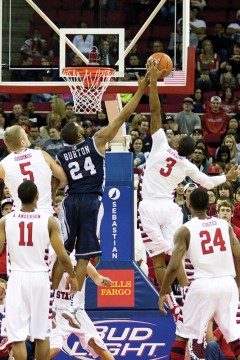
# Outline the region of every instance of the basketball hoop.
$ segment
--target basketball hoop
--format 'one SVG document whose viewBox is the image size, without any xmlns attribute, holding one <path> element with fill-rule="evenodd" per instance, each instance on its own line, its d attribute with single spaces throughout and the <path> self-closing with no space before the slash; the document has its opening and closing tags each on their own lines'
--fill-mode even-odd
<svg viewBox="0 0 240 360">
<path fill-rule="evenodd" d="M 68 84 L 70 88 L 73 98 L 74 106 L 74 110 L 76 114 L 94 114 L 98 111 L 101 111 L 101 103 L 103 94 L 108 86 L 111 78 L 114 74 L 115 70 L 111 68 L 97 67 L 73 67 L 71 68 L 63 68 L 62 72 L 63 78 Z"/>
</svg>

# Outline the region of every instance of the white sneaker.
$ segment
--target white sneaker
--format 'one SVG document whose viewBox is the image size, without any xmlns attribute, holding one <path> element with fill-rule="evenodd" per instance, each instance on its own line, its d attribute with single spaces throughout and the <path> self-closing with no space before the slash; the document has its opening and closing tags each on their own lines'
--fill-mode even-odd
<svg viewBox="0 0 240 360">
<path fill-rule="evenodd" d="M 77 310 L 74 310 L 73 308 L 67 307 L 62 313 L 62 317 L 67 320 L 69 324 L 71 327 L 80 329 L 81 328 L 81 324 L 77 319 L 75 315 L 76 315 Z"/>
</svg>

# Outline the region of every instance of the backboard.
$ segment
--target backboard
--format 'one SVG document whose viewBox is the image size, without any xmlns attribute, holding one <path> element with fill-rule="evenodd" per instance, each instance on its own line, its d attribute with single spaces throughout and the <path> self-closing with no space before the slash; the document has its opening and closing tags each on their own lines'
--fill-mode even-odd
<svg viewBox="0 0 240 360">
<path fill-rule="evenodd" d="M 160 39 L 166 48 L 171 34 L 176 29 L 176 22 L 178 18 L 183 17 L 183 30 L 182 67 L 173 72 L 169 77 L 158 83 L 159 93 L 191 93 L 193 89 L 195 64 L 195 49 L 189 46 L 189 0 L 183 1 L 182 9 L 177 14 L 177 6 L 175 16 L 172 22 L 164 23 L 159 13 L 167 0 L 161 0 L 156 7 L 152 8 L 139 9 L 137 23 L 132 19 L 133 15 L 126 10 L 124 1 L 116 1 L 116 9 L 107 9 L 103 1 L 94 0 L 92 9 L 84 9 L 79 6 L 79 2 L 68 4 L 67 0 L 52 0 L 50 5 L 44 0 L 39 1 L 25 0 L 20 1 L 12 0 L 0 0 L 0 5 L 2 9 L 2 17 L 0 27 L 1 36 L 3 40 L 0 46 L 0 59 L 2 65 L 0 69 L 0 92 L 5 93 L 40 93 L 44 92 L 55 93 L 64 93 L 69 91 L 68 87 L 61 79 L 62 68 L 66 66 L 66 62 L 73 59 L 75 55 L 88 61 L 86 54 L 77 52 L 72 42 L 75 35 L 84 35 L 93 34 L 100 52 L 101 43 L 111 36 L 115 38 L 117 50 L 114 65 L 116 72 L 114 77 L 107 89 L 106 93 L 132 93 L 136 91 L 137 87 L 136 77 L 126 79 L 128 72 L 142 75 L 145 71 L 145 62 L 143 61 L 137 66 L 129 66 L 129 55 L 134 47 L 138 46 L 138 52 L 146 58 L 154 41 Z M 22 14 L 22 20 L 26 30 L 25 33 L 26 37 L 30 36 L 34 28 L 38 28 L 48 42 L 51 38 L 51 32 L 57 34 L 60 40 L 60 49 L 59 56 L 54 57 L 54 63 L 49 67 L 42 67 L 39 63 L 40 58 L 34 57 L 33 65 L 23 68 L 28 71 L 53 70 L 59 74 L 59 79 L 52 81 L 15 81 L 11 74 L 16 71 L 22 70 L 20 49 L 25 38 L 19 39 L 19 29 L 23 27 L 18 25 L 19 12 L 24 13 L 29 11 L 29 18 L 25 19 Z M 81 18 L 89 26 L 84 28 L 77 27 Z M 14 58 L 13 54 L 18 46 L 19 56 Z M 22 12 L 18 7 L 23 5 Z M 33 24 L 29 26 L 30 18 Z M 72 52 L 72 59 L 68 54 Z"/>
</svg>

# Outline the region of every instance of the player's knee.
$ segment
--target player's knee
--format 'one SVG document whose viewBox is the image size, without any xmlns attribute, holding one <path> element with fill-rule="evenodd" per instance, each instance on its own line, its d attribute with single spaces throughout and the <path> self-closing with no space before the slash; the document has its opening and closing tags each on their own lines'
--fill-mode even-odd
<svg viewBox="0 0 240 360">
<path fill-rule="evenodd" d="M 152 257 L 153 264 L 155 268 L 158 267 L 166 267 L 165 254 L 163 253 L 161 254 L 159 254 Z"/>
</svg>

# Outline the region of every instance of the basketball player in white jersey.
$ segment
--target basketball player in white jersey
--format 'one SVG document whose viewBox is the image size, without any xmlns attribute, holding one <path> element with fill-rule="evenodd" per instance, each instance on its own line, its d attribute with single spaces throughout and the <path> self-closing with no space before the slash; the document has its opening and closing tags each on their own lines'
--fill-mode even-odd
<svg viewBox="0 0 240 360">
<path fill-rule="evenodd" d="M 25 360 L 27 357 L 25 341 L 29 335 L 31 341 L 36 341 L 36 359 L 41 360 L 49 359 L 50 316 L 50 291 L 49 268 L 47 264 L 48 249 L 50 242 L 58 257 L 59 262 L 68 273 L 71 287 L 71 293 L 76 293 L 77 289 L 77 279 L 70 260 L 63 245 L 60 232 L 60 228 L 55 219 L 48 214 L 36 209 L 38 198 L 38 193 L 36 185 L 31 180 L 25 180 L 18 188 L 18 196 L 22 203 L 21 210 L 16 210 L 2 218 L 0 221 L 0 253 L 3 249 L 5 240 L 7 241 L 9 257 L 10 257 L 10 273 L 6 297 L 6 329 L 9 342 L 13 343 L 14 358 L 17 360 Z"/>
<path fill-rule="evenodd" d="M 173 193 L 179 183 L 180 183 L 188 176 L 195 182 L 208 189 L 212 188 L 228 180 L 232 180 L 238 178 L 238 165 L 231 168 L 227 175 L 209 177 L 203 173 L 185 157 L 193 153 L 195 146 L 194 140 L 190 136 L 182 135 L 175 136 L 172 140 L 171 147 L 169 146 L 167 138 L 162 126 L 159 96 L 157 89 L 157 81 L 159 77 L 158 62 L 148 60 L 147 64 L 147 68 L 150 74 L 150 103 L 151 119 L 150 128 L 153 142 L 150 154 L 146 162 L 142 180 L 142 200 L 139 205 L 140 223 L 140 227 L 146 250 L 152 258 L 157 280 L 161 288 L 161 286 L 166 267 L 165 258 L 165 254 L 171 254 L 173 246 L 173 240 L 174 232 L 182 225 L 183 219 L 182 209 L 173 201 Z M 187 280 L 183 266 L 179 266 L 178 279 L 181 287 L 187 286 Z M 172 292 L 168 297 L 168 303 L 175 316 L 179 310 Z"/>
<path fill-rule="evenodd" d="M 84 309 L 85 307 L 85 281 L 81 291 L 76 293 L 72 299 L 72 297 L 66 288 L 67 274 L 64 273 L 58 288 L 55 292 L 54 304 L 54 308 L 56 312 L 56 326 L 52 331 L 50 337 L 50 359 L 54 358 L 59 353 L 62 348 L 64 339 L 65 340 L 73 333 L 78 337 L 82 347 L 85 350 L 94 358 L 99 356 L 101 360 L 114 360 L 114 358 L 104 343 L 91 320 Z M 97 286 L 111 286 L 112 283 L 110 279 L 100 275 L 90 262 L 87 267 L 87 275 L 90 276 Z M 73 306 L 76 311 L 75 319 L 81 324 L 80 328 L 74 328 L 69 325 L 69 321 L 64 318 L 66 308 L 71 305 L 73 301 Z M 70 257 L 73 264 L 76 263 L 73 252 Z"/>
<path fill-rule="evenodd" d="M 15 207 L 19 209 L 21 204 L 17 194 L 18 187 L 24 180 L 32 180 L 37 186 L 39 194 L 38 209 L 42 210 L 49 213 L 53 213 L 51 187 L 51 180 L 53 175 L 64 184 L 67 184 L 67 178 L 63 170 L 52 158 L 49 154 L 41 150 L 29 149 L 30 143 L 26 133 L 19 125 L 15 125 L 6 129 L 4 136 L 4 141 L 8 149 L 11 153 L 2 160 L 0 164 L 0 178 L 2 178 L 9 190 L 14 201 Z"/>
<path fill-rule="evenodd" d="M 176 276 L 178 267 L 186 253 L 194 267 L 195 271 L 195 279 L 191 284 L 188 290 L 182 310 L 182 314 L 177 322 L 176 338 L 171 350 L 170 359 L 174 359 L 183 360 L 188 339 L 197 339 L 200 344 L 203 340 L 204 333 L 208 321 L 213 317 L 234 353 L 236 358 L 240 357 L 240 327 L 236 322 L 236 315 L 238 304 L 240 281 L 240 246 L 231 226 L 227 221 L 213 217 L 207 215 L 208 202 L 209 198 L 208 194 L 205 190 L 198 188 L 193 191 L 190 196 L 190 205 L 193 218 L 182 226 L 175 234 L 173 253 L 166 271 L 160 292 L 159 307 L 162 312 L 166 313 L 164 306 L 164 301 L 170 285 Z"/>
</svg>

